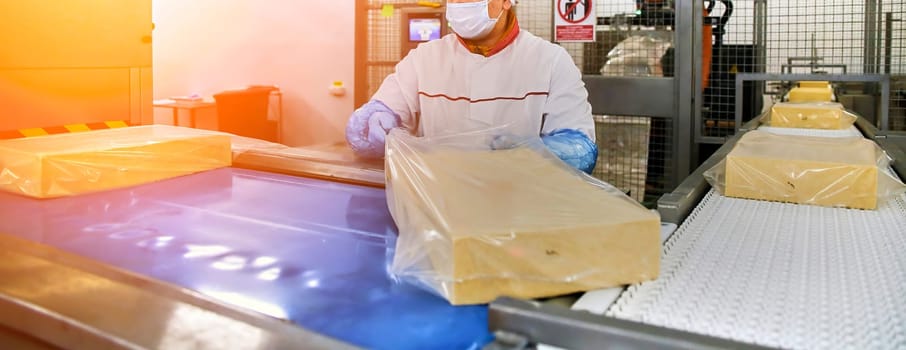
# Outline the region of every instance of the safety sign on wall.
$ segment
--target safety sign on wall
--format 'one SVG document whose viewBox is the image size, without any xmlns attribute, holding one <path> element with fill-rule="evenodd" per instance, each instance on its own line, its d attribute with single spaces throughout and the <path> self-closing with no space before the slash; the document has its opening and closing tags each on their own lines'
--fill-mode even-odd
<svg viewBox="0 0 906 350">
<path fill-rule="evenodd" d="M 597 20 L 594 9 L 594 0 L 553 0 L 555 7 L 554 16 L 555 36 L 554 41 L 559 42 L 591 42 L 595 41 L 595 27 Z"/>
</svg>

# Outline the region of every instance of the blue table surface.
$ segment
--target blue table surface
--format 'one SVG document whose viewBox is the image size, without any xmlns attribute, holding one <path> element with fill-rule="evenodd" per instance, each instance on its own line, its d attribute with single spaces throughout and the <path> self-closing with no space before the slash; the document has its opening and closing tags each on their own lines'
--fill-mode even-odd
<svg viewBox="0 0 906 350">
<path fill-rule="evenodd" d="M 125 189 L 55 199 L 39 200 L 0 192 L 0 231 L 58 248 L 203 293 L 218 300 L 290 320 L 307 329 L 363 347 L 395 349 L 474 349 L 489 341 L 486 306 L 451 306 L 447 301 L 427 291 L 393 281 L 387 272 L 397 230 L 388 212 L 383 189 L 232 168 L 225 168 Z"/>
</svg>

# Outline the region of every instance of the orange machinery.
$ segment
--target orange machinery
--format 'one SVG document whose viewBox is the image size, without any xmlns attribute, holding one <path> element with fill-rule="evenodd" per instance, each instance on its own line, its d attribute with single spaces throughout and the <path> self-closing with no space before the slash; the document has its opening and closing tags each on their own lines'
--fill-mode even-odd
<svg viewBox="0 0 906 350">
<path fill-rule="evenodd" d="M 57 2 L 37 1 L 3 1 L 0 5 L 0 42 L 4 43 L 0 55 L 0 130 L 14 130 L 80 124 L 102 123 L 106 121 L 124 121 L 130 124 L 150 124 L 152 120 L 151 0 L 117 1 L 87 0 L 69 0 L 64 7 Z"/>
</svg>

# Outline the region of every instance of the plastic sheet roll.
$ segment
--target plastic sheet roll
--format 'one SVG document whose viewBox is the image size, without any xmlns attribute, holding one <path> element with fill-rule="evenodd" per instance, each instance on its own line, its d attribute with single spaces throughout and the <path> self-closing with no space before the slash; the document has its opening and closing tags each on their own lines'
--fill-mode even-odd
<svg viewBox="0 0 906 350">
<path fill-rule="evenodd" d="M 877 209 L 878 203 L 905 192 L 906 186 L 886 171 L 890 161 L 889 157 L 873 142 L 862 138 L 836 138 L 778 135 L 757 131 L 746 132 L 723 161 L 705 173 L 707 181 L 722 194 L 731 197 L 787 202 L 832 207 L 841 207 L 861 209 Z"/>
<path fill-rule="evenodd" d="M 856 120 L 857 116 L 845 110 L 843 106 L 839 103 L 831 102 L 813 102 L 809 103 L 778 103 L 772 106 L 770 111 L 764 120 L 772 127 L 800 128 L 815 129 L 822 129 L 837 130 L 846 129 L 852 126 Z"/>
<path fill-rule="evenodd" d="M 654 279 L 658 274 L 660 254 L 659 217 L 611 186 L 571 168 L 546 150 L 539 138 L 527 139 L 510 149 L 491 151 L 488 146 L 495 135 L 490 131 L 434 138 L 418 138 L 395 129 L 388 137 L 386 162 L 388 205 L 400 232 L 391 268 L 393 276 L 437 293 L 455 304 L 486 303 L 499 296 L 534 298 L 620 285 Z"/>
<path fill-rule="evenodd" d="M 230 136 L 226 134 L 171 126 L 153 125 L 27 138 L 0 141 L 0 190 L 38 198 L 47 198 L 74 195 L 137 185 L 227 166 L 232 163 Z"/>
</svg>

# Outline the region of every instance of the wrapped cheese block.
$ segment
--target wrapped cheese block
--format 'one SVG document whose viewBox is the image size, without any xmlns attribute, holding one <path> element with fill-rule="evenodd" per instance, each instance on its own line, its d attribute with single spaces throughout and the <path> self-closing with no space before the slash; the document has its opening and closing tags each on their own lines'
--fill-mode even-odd
<svg viewBox="0 0 906 350">
<path fill-rule="evenodd" d="M 798 83 L 799 87 L 808 88 L 826 88 L 830 87 L 830 83 L 827 81 L 802 81 Z"/>
<path fill-rule="evenodd" d="M 570 168 L 545 150 L 540 140 L 524 143 L 512 149 L 494 151 L 464 146 L 467 142 L 444 139 L 416 138 L 395 129 L 388 138 L 386 163 L 388 200 L 391 213 L 400 231 L 391 268 L 393 275 L 444 296 L 453 304 L 486 303 L 499 296 L 535 298 L 639 282 L 655 278 L 658 274 L 660 253 L 659 216 L 643 207 L 613 187 Z"/>
<path fill-rule="evenodd" d="M 0 190 L 40 198 L 58 197 L 126 187 L 231 165 L 230 135 L 208 131 L 160 125 L 154 125 L 93 131 L 0 141 Z"/>
<path fill-rule="evenodd" d="M 819 129 L 828 129 L 835 130 L 846 129 L 852 126 L 857 118 L 854 114 L 847 112 L 840 103 L 830 102 L 812 102 L 810 103 L 778 103 L 772 106 L 769 115 L 768 122 L 771 127 L 777 127 Z"/>
<path fill-rule="evenodd" d="M 789 102 L 830 102 L 834 100 L 833 89 L 829 86 L 827 87 L 799 87 L 791 89 L 789 93 Z"/>
<path fill-rule="evenodd" d="M 874 142 L 861 138 L 835 138 L 777 135 L 760 131 L 752 131 L 743 135 L 722 163 L 709 170 L 705 175 L 709 182 L 723 194 L 730 197 L 776 201 L 834 207 L 843 207 L 861 209 L 876 209 L 879 201 L 903 192 L 905 186 L 885 170 L 890 160 Z"/>
</svg>

